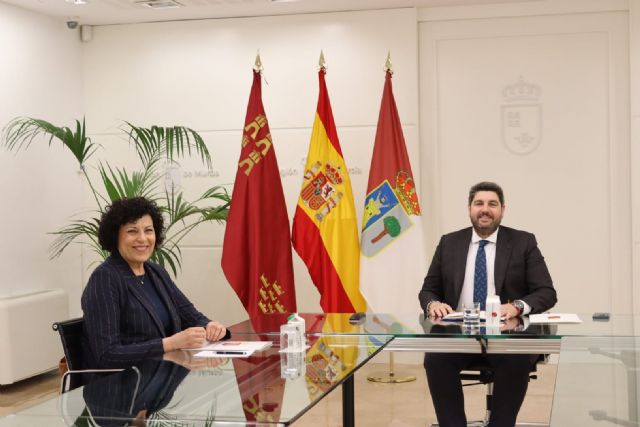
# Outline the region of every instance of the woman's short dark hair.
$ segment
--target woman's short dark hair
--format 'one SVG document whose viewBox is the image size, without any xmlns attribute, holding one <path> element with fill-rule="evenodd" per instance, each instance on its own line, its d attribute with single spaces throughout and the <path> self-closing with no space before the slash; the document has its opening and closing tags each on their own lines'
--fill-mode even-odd
<svg viewBox="0 0 640 427">
<path fill-rule="evenodd" d="M 152 218 L 156 238 L 154 249 L 157 249 L 162 243 L 164 239 L 164 220 L 161 211 L 154 202 L 143 197 L 136 197 L 132 198 L 126 198 L 115 201 L 107 207 L 101 218 L 98 230 L 98 237 L 101 247 L 112 254 L 117 252 L 120 227 L 129 223 L 134 222 L 148 214 Z"/>
</svg>

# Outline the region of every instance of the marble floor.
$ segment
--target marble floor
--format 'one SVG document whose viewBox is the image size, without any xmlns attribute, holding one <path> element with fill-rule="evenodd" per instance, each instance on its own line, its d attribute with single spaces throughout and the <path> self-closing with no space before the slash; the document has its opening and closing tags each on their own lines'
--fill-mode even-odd
<svg viewBox="0 0 640 427">
<path fill-rule="evenodd" d="M 436 419 L 426 384 L 425 374 L 421 365 L 411 364 L 395 364 L 397 376 L 404 373 L 415 375 L 416 381 L 399 384 L 386 384 L 369 382 L 366 377 L 373 372 L 384 371 L 389 367 L 387 363 L 369 363 L 356 373 L 355 382 L 355 400 L 356 422 L 357 426 L 378 427 L 425 427 Z M 0 417 L 12 413 L 54 396 L 58 393 L 59 379 L 57 370 L 46 374 L 8 386 L 0 386 Z M 520 413 L 519 420 L 524 421 L 548 423 L 550 415 L 557 364 L 546 364 L 538 366 L 538 379 L 531 381 L 526 399 Z M 293 424 L 299 427 L 338 427 L 342 425 L 342 413 L 341 390 L 338 388 Z M 484 414 L 484 399 L 485 387 L 481 385 L 465 387 L 465 401 L 468 419 L 482 419 Z"/>
<path fill-rule="evenodd" d="M 9 385 L 0 386 L 0 417 L 4 416 L 34 405 L 42 401 L 57 396 L 60 385 L 60 378 L 57 368 L 47 373 Z"/>
<path fill-rule="evenodd" d="M 373 372 L 385 372 L 389 364 L 369 363 L 358 371 L 355 378 L 355 417 L 357 426 L 376 427 L 425 427 L 436 421 L 435 413 L 426 383 L 426 377 L 422 365 L 395 364 L 396 375 L 407 374 L 416 376 L 416 381 L 398 384 L 386 384 L 369 382 L 366 376 Z M 538 378 L 530 382 L 528 392 L 518 418 L 519 422 L 549 423 L 557 365 L 553 364 L 538 365 Z M 300 427 L 334 427 L 342 425 L 341 390 L 336 390 L 327 398 L 322 400 L 298 421 L 294 425 Z M 481 385 L 464 387 L 465 399 L 465 407 L 468 420 L 480 420 L 484 418 L 486 386 Z"/>
</svg>

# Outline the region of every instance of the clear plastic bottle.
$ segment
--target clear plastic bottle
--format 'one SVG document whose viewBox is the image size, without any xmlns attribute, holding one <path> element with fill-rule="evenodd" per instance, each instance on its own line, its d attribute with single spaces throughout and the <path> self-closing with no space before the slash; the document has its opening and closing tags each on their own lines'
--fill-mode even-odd
<svg viewBox="0 0 640 427">
<path fill-rule="evenodd" d="M 301 349 L 304 349 L 306 345 L 306 338 L 305 334 L 306 330 L 306 324 L 305 319 L 298 315 L 298 313 L 293 313 L 288 316 L 288 324 L 292 324 L 296 326 L 301 344 Z"/>
<path fill-rule="evenodd" d="M 496 326 L 500 324 L 501 314 L 501 302 L 499 296 L 495 295 L 488 295 L 486 302 L 486 309 L 485 313 L 487 326 Z"/>
</svg>

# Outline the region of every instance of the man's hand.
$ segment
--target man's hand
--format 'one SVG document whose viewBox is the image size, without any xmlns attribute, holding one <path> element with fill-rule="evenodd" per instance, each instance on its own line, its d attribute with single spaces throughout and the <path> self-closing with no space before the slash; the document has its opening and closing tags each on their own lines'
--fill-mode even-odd
<svg viewBox="0 0 640 427">
<path fill-rule="evenodd" d="M 511 331 L 516 329 L 521 323 L 519 317 L 512 317 L 510 318 L 505 320 L 500 326 L 500 331 Z"/>
<path fill-rule="evenodd" d="M 450 313 L 455 312 L 448 304 L 440 302 L 434 302 L 429 305 L 429 314 L 428 312 L 429 317 L 436 318 L 443 317 Z"/>
<path fill-rule="evenodd" d="M 519 311 L 513 304 L 507 303 L 509 304 L 502 304 L 501 307 L 501 313 L 504 319 L 507 320 L 519 316 Z"/>
<path fill-rule="evenodd" d="M 206 339 L 209 341 L 217 341 L 223 338 L 226 334 L 226 328 L 220 322 L 210 321 L 206 326 Z"/>
</svg>

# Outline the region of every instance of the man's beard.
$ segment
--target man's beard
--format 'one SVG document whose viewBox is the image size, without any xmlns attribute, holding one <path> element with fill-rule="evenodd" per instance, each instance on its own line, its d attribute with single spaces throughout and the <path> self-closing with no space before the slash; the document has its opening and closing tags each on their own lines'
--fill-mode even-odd
<svg viewBox="0 0 640 427">
<path fill-rule="evenodd" d="M 501 222 L 501 218 L 494 219 L 496 218 L 492 218 L 492 222 L 485 226 L 480 224 L 480 218 L 471 218 L 472 225 L 477 234 L 483 237 L 487 237 L 496 231 Z"/>
</svg>

